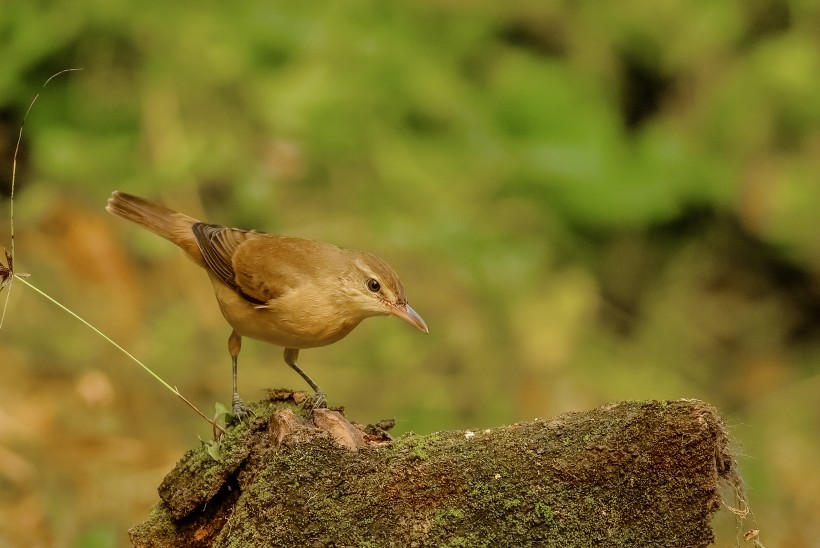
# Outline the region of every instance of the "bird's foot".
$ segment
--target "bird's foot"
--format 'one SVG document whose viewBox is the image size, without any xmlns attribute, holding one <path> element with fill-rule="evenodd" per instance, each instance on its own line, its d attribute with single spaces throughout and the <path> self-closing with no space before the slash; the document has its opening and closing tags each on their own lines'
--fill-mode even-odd
<svg viewBox="0 0 820 548">
<path fill-rule="evenodd" d="M 232 401 L 232 414 L 236 421 L 243 422 L 250 420 L 255 415 L 251 409 L 247 406 L 244 403 L 238 394 L 234 394 Z"/>
<path fill-rule="evenodd" d="M 312 410 L 323 409 L 327 408 L 327 400 L 326 396 L 324 392 L 318 389 L 315 393 L 312 399 Z"/>
</svg>

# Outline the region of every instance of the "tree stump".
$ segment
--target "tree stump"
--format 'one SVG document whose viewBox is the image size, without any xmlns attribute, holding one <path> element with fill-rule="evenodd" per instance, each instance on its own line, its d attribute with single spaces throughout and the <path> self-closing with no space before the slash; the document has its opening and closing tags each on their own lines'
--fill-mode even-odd
<svg viewBox="0 0 820 548">
<path fill-rule="evenodd" d="M 392 440 L 383 428 L 353 425 L 338 411 L 304 412 L 296 403 L 300 393 L 277 391 L 271 399 L 254 404 L 256 416 L 251 423 L 237 426 L 220 443 L 218 461 L 203 447 L 188 451 L 159 487 L 160 499 L 145 522 L 129 530 L 132 542 L 139 547 L 170 546 L 351 546 L 355 547 L 398 546 L 638 546 L 701 547 L 714 542 L 710 519 L 721 506 L 720 484 L 728 484 L 742 501 L 742 488 L 722 421 L 713 407 L 698 400 L 623 402 L 588 411 L 484 430 L 441 432 L 422 436 L 410 433 Z"/>
</svg>

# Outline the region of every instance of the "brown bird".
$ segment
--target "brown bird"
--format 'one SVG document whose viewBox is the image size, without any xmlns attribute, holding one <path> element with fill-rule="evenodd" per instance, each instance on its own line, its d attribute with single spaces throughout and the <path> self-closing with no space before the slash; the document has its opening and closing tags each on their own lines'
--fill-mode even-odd
<svg viewBox="0 0 820 548">
<path fill-rule="evenodd" d="M 425 333 L 429 331 L 423 319 L 408 305 L 402 284 L 393 269 L 381 259 L 369 253 L 346 249 L 320 241 L 282 236 L 203 223 L 191 217 L 135 196 L 115 191 L 108 201 L 106 211 L 142 226 L 182 248 L 193 261 L 205 269 L 212 283 L 217 301 L 224 317 L 233 329 L 228 340 L 228 348 L 232 361 L 233 391 L 233 414 L 240 418 L 246 417 L 248 412 L 237 391 L 237 360 L 243 336 L 265 341 L 284 348 L 284 359 L 315 391 L 316 407 L 327 405 L 324 391 L 296 364 L 300 349 L 329 345 L 343 338 L 363 320 L 371 316 L 386 315 L 397 316 Z"/>
</svg>

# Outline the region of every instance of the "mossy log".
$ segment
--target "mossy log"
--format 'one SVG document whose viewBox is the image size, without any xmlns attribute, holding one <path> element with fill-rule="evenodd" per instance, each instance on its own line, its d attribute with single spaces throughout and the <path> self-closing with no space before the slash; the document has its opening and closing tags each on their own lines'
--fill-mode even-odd
<svg viewBox="0 0 820 548">
<path fill-rule="evenodd" d="M 426 435 L 406 434 L 392 441 L 383 429 L 350 425 L 339 411 L 304 412 L 293 400 L 295 394 L 278 391 L 270 400 L 254 404 L 256 416 L 250 424 L 235 427 L 220 444 L 217 462 L 205 447 L 189 451 L 159 486 L 160 500 L 146 521 L 130 530 L 131 541 L 139 547 L 168 546 L 363 546 L 640 546 L 701 547 L 714 542 L 710 519 L 721 506 L 720 484 L 741 488 L 723 424 L 713 406 L 695 400 L 628 402 L 608 405 L 594 410 L 485 430 L 443 432 Z"/>
</svg>

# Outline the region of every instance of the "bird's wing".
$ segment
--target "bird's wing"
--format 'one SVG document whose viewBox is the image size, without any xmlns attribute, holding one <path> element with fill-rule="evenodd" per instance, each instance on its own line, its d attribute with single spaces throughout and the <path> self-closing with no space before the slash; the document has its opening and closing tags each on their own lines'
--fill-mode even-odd
<svg viewBox="0 0 820 548">
<path fill-rule="evenodd" d="M 260 296 L 248 293 L 239 283 L 233 267 L 233 257 L 240 245 L 262 234 L 255 231 L 250 231 L 203 223 L 194 223 L 191 228 L 204 261 L 208 269 L 224 283 L 235 290 L 243 297 L 255 304 L 263 304 L 266 300 Z"/>
<path fill-rule="evenodd" d="M 292 291 L 314 291 L 316 285 L 341 272 L 337 259 L 338 247 L 316 241 L 261 233 L 257 233 L 255 238 L 250 239 L 238 247 L 233 257 L 236 284 L 240 291 L 268 303 Z M 323 275 L 319 277 L 318 265 L 321 265 Z"/>
</svg>

